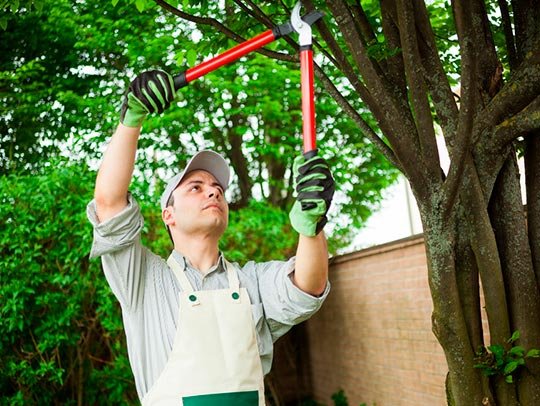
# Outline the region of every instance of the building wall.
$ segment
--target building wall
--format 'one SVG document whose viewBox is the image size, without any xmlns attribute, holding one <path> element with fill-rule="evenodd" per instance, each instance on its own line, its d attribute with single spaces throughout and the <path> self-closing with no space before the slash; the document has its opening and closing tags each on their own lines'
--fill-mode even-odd
<svg viewBox="0 0 540 406">
<path fill-rule="evenodd" d="M 332 290 L 321 310 L 306 323 L 310 372 L 310 381 L 314 399 L 327 405 L 332 405 L 331 395 L 340 389 L 344 390 L 351 406 L 357 406 L 362 402 L 379 406 L 398 406 L 446 405 L 444 385 L 447 369 L 443 352 L 431 330 L 431 319 L 432 305 L 428 284 L 426 258 L 422 235 L 409 238 L 337 257 L 332 260 L 330 271 Z"/>
</svg>

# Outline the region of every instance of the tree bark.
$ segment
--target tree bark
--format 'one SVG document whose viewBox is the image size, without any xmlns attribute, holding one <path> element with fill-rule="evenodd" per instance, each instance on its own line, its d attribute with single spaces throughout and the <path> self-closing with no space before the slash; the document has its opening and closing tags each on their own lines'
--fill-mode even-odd
<svg viewBox="0 0 540 406">
<path fill-rule="evenodd" d="M 526 227 L 525 214 L 523 210 L 518 171 L 515 153 L 511 153 L 499 175 L 490 204 L 490 215 L 497 241 L 509 302 L 509 307 L 512 331 L 520 331 L 519 343 L 527 350 L 538 347 L 540 340 L 540 294 L 533 267 Z M 540 404 L 540 374 L 539 363 L 532 359 L 527 359 L 526 368 L 522 369 L 517 385 L 520 402 L 524 405 L 533 405 Z"/>
<path fill-rule="evenodd" d="M 447 389 L 456 405 L 480 404 L 485 397 L 483 393 L 477 389 L 483 387 L 479 372 L 474 367 L 474 353 L 468 335 L 467 326 L 460 302 L 454 258 L 455 238 L 452 224 L 448 224 L 447 220 L 441 217 L 437 207 L 430 207 L 426 205 L 420 204 L 421 217 L 423 222 L 428 264 L 428 276 L 434 307 L 432 317 L 433 331 L 444 351 L 449 370 L 448 385 Z"/>
<path fill-rule="evenodd" d="M 527 220 L 529 244 L 531 251 L 533 266 L 535 272 L 537 285 L 540 287 L 540 182 L 538 181 L 540 178 L 540 132 L 536 132 L 527 136 L 525 147 L 525 170 L 527 197 Z"/>
</svg>

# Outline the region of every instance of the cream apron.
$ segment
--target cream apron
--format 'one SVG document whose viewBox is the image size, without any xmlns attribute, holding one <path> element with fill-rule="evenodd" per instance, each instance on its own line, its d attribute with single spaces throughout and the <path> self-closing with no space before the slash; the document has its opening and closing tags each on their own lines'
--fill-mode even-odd
<svg viewBox="0 0 540 406">
<path fill-rule="evenodd" d="M 172 350 L 167 363 L 159 378 L 142 400 L 144 406 L 154 405 L 173 406 L 264 406 L 264 383 L 250 301 L 246 289 L 239 287 L 238 275 L 233 267 L 226 261 L 226 269 L 229 285 L 229 289 L 194 291 L 182 268 L 171 255 L 167 262 L 178 280 L 182 289 L 178 316 L 177 329 Z"/>
</svg>

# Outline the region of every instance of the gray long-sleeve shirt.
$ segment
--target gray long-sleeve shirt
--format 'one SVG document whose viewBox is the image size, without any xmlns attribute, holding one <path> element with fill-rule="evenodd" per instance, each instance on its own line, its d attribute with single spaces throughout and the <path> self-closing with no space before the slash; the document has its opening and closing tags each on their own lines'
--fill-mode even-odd
<svg viewBox="0 0 540 406">
<path fill-rule="evenodd" d="M 101 223 L 97 219 L 95 201 L 88 203 L 87 215 L 94 228 L 94 240 L 90 258 L 101 256 L 104 273 L 111 288 L 121 305 L 129 357 L 139 398 L 142 399 L 157 380 L 165 366 L 172 348 L 177 327 L 180 286 L 165 260 L 141 245 L 140 235 L 144 222 L 137 203 L 130 195 L 128 206 L 114 217 Z M 294 269 L 294 257 L 287 261 L 273 261 L 261 263 L 249 262 L 242 267 L 235 264 L 241 286 L 246 288 L 252 304 L 252 313 L 256 327 L 258 346 L 264 374 L 270 371 L 273 354 L 273 343 L 293 326 L 307 319 L 317 311 L 328 294 L 330 287 L 328 282 L 322 297 L 314 297 L 302 291 L 292 283 L 290 276 Z M 208 290 L 229 288 L 222 256 L 214 267 L 205 275 L 196 270 L 180 253 L 173 251 L 175 257 L 186 273 L 188 279 L 195 290 Z"/>
</svg>

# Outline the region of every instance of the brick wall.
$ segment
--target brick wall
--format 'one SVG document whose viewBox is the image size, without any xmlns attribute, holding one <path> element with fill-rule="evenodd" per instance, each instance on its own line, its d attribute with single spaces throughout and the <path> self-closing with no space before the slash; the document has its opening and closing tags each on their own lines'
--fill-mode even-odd
<svg viewBox="0 0 540 406">
<path fill-rule="evenodd" d="M 331 395 L 341 388 L 346 392 L 350 406 L 357 406 L 362 402 L 379 406 L 427 406 L 446 405 L 444 384 L 447 368 L 443 352 L 431 330 L 431 317 L 432 307 L 427 278 L 426 256 L 422 236 L 414 236 L 406 239 L 334 258 L 330 268 L 331 293 L 321 310 L 306 323 L 310 372 L 310 382 L 314 397 L 319 402 L 332 406 Z"/>
</svg>

